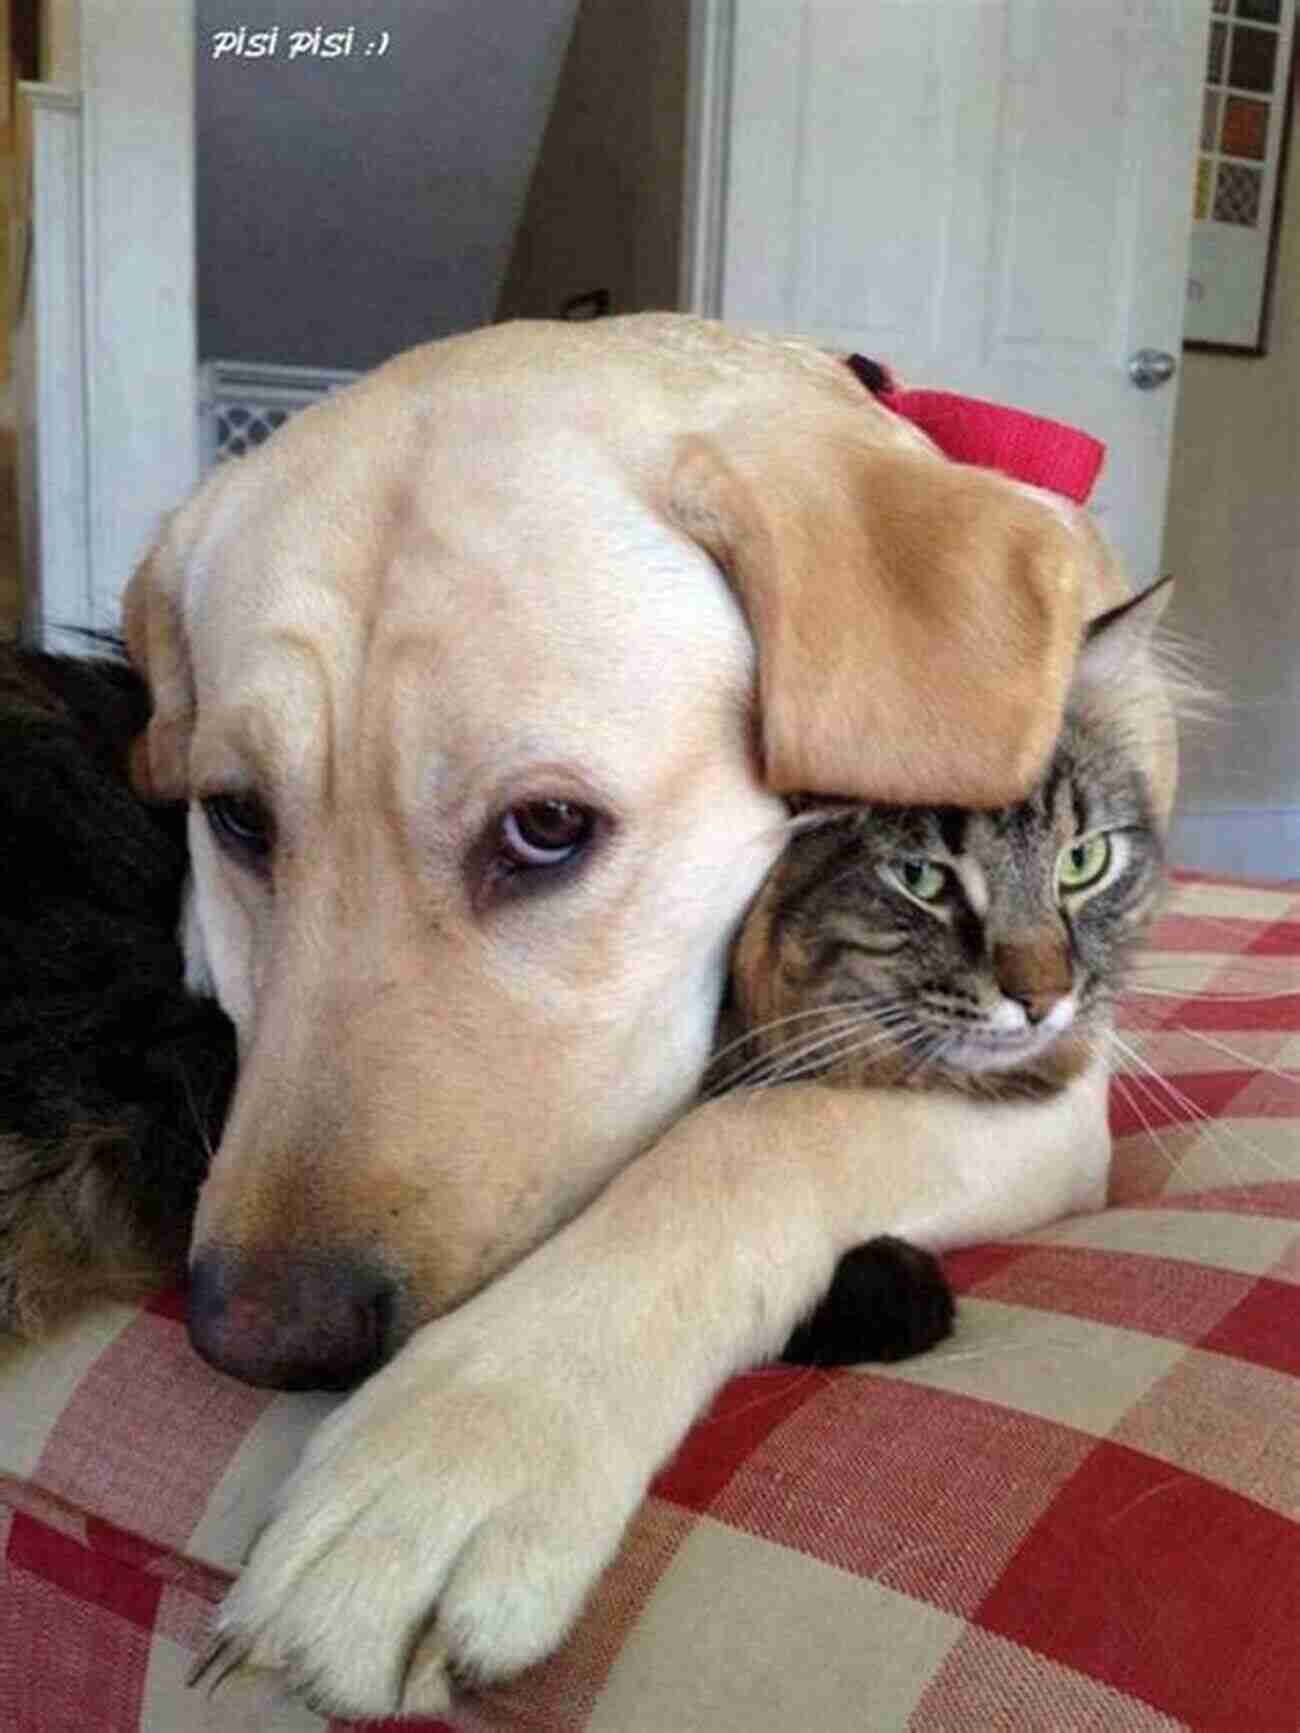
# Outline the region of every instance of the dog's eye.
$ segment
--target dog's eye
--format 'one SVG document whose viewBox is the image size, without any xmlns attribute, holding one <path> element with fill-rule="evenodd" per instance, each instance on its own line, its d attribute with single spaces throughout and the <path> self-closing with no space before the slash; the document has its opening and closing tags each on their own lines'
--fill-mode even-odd
<svg viewBox="0 0 1300 1733">
<path fill-rule="evenodd" d="M 240 858 L 252 867 L 263 867 L 268 860 L 273 846 L 273 822 L 267 808 L 256 795 L 229 793 L 206 797 L 201 803 L 209 826 L 218 844 L 227 852 Z"/>
<path fill-rule="evenodd" d="M 594 826 L 594 815 L 585 807 L 563 800 L 537 800 L 508 810 L 500 822 L 500 851 L 505 860 L 515 868 L 541 868 L 558 866 L 575 857 L 590 840 Z"/>
</svg>

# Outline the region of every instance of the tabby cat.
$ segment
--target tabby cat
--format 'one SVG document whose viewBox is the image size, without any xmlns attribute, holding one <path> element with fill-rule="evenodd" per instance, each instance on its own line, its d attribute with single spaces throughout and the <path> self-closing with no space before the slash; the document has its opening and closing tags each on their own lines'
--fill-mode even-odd
<svg viewBox="0 0 1300 1733">
<path fill-rule="evenodd" d="M 759 1086 L 815 1076 L 838 1085 L 958 1090 L 996 1100 L 1043 1097 L 1063 1089 L 1103 1044 L 1130 959 L 1158 904 L 1164 880 L 1162 821 L 1148 779 L 1153 664 L 1147 652 L 1168 595 L 1167 579 L 1099 617 L 1089 626 L 1055 752 L 1040 784 L 1019 804 L 995 810 L 821 803 L 794 818 L 791 838 L 746 918 L 733 962 L 728 1034 L 711 1078 L 716 1087 Z M 873 1242 L 849 1255 L 823 1308 L 793 1345 L 797 1359 L 895 1358 L 946 1335 L 952 1313 L 934 1293 L 940 1266 L 897 1241 Z M 843 1338 L 836 1353 L 822 1352 L 827 1331 Z"/>
</svg>

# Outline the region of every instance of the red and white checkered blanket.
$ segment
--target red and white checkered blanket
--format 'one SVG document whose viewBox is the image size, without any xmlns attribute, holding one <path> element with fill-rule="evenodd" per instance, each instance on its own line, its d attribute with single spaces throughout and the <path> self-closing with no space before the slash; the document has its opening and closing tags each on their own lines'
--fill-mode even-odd
<svg viewBox="0 0 1300 1733">
<path fill-rule="evenodd" d="M 556 1658 L 427 1728 L 577 1730 L 587 1733 L 838 1733 L 842 1730 L 1195 1729 L 1296 1733 L 1300 1705 L 1300 888 L 1247 887 L 1186 880 L 1148 952 L 1122 1034 L 1134 1054 L 1113 1095 L 1116 1155 L 1111 1209 L 949 1260 L 962 1305 L 957 1335 L 938 1352 L 889 1370 L 764 1369 L 733 1381 L 659 1478 L 578 1630 Z M 212 1697 L 183 1685 L 210 1616 L 278 1481 L 331 1399 L 258 1393 L 212 1373 L 190 1353 L 174 1297 L 141 1308 L 107 1307 L 40 1347 L 0 1352 L 0 1728 L 5 1733 L 275 1733 L 324 1725 L 265 1686 L 231 1680 Z"/>
</svg>

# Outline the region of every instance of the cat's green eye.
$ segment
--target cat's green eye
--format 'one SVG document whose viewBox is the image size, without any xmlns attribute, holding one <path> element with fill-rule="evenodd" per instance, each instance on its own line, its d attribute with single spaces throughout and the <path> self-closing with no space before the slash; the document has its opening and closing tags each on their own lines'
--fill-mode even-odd
<svg viewBox="0 0 1300 1733">
<path fill-rule="evenodd" d="M 1111 845 L 1109 837 L 1104 833 L 1083 840 L 1063 850 L 1058 860 L 1057 877 L 1058 888 L 1063 891 L 1076 891 L 1093 885 L 1105 875 L 1111 863 Z"/>
<path fill-rule="evenodd" d="M 900 889 L 921 901 L 930 902 L 938 899 L 947 884 L 947 873 L 943 868 L 923 857 L 901 857 L 887 864 L 886 873 Z"/>
</svg>

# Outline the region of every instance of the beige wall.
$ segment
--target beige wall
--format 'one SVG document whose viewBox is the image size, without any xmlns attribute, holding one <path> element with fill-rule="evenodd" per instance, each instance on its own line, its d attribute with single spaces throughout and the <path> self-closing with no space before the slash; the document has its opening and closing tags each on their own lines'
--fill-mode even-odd
<svg viewBox="0 0 1300 1733">
<path fill-rule="evenodd" d="M 1190 739 L 1185 755 L 1184 806 L 1193 814 L 1232 814 L 1220 820 L 1194 817 L 1181 831 L 1183 859 L 1220 868 L 1300 875 L 1300 132 L 1297 127 L 1284 201 L 1268 354 L 1262 359 L 1193 353 L 1184 356 L 1163 564 L 1177 579 L 1171 625 L 1205 647 L 1208 675 L 1227 700 L 1222 722 Z"/>
<path fill-rule="evenodd" d="M 689 0 L 583 0 L 498 309 L 499 317 L 555 317 L 569 298 L 608 288 L 614 313 L 678 305 Z"/>
</svg>

